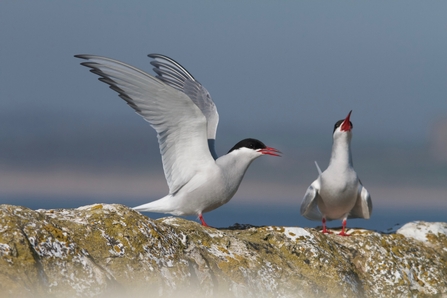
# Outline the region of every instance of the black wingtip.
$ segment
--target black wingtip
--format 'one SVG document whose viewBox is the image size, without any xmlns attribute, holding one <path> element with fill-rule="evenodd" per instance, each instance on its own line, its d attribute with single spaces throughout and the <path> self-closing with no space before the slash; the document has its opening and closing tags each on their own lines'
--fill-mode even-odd
<svg viewBox="0 0 447 298">
<path fill-rule="evenodd" d="M 171 58 L 165 55 L 157 53 L 152 53 L 147 55 L 150 58 L 155 59 L 159 59 L 168 61 L 176 65 L 181 65 L 178 62 Z"/>
<path fill-rule="evenodd" d="M 159 59 L 167 61 L 169 63 L 174 65 L 174 68 L 178 68 L 179 69 L 186 75 L 187 79 L 194 80 L 192 81 L 197 81 L 192 75 L 192 74 L 185 69 L 182 65 L 175 60 L 167 56 L 162 54 L 152 53 L 153 54 L 148 54 L 148 57 L 155 59 Z M 160 66 L 164 67 L 168 67 L 168 65 L 162 61 L 152 61 L 151 64 L 157 68 L 161 67 Z"/>
<path fill-rule="evenodd" d="M 87 56 L 89 55 L 83 54 L 78 54 L 74 55 L 75 58 L 86 59 L 87 60 L 88 59 Z"/>
</svg>

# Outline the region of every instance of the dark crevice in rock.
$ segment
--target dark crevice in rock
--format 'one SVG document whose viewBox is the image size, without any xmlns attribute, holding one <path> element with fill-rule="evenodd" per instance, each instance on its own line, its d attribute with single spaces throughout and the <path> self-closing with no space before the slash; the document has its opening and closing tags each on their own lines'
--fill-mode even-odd
<svg viewBox="0 0 447 298">
<path fill-rule="evenodd" d="M 89 251 L 82 249 L 84 250 L 81 250 L 82 255 L 86 257 L 91 263 L 91 264 L 99 269 L 104 275 L 107 278 L 106 283 L 107 284 L 106 289 L 103 294 L 110 294 L 114 296 L 118 296 L 118 294 L 125 294 L 126 290 L 125 289 L 115 278 L 112 273 L 96 262 L 94 258 L 87 252 Z"/>
<path fill-rule="evenodd" d="M 38 280 L 37 282 L 46 289 L 48 290 L 49 285 L 48 278 L 45 272 L 43 264 L 41 263 L 41 259 L 38 253 L 35 249 L 34 245 L 29 239 L 27 234 L 24 230 L 23 228 L 20 228 L 25 240 L 26 241 L 35 263 L 34 267 L 35 266 L 37 272 Z"/>
<path fill-rule="evenodd" d="M 217 228 L 220 230 L 246 230 L 252 228 L 256 228 L 265 227 L 263 226 L 257 226 L 249 224 L 242 224 L 236 223 L 231 226 L 223 228 Z"/>
</svg>

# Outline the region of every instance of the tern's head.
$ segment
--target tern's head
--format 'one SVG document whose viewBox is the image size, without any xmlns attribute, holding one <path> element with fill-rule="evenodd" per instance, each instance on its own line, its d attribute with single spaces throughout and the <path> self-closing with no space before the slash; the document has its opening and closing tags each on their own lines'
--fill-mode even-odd
<svg viewBox="0 0 447 298">
<path fill-rule="evenodd" d="M 280 151 L 276 149 L 271 147 L 267 147 L 265 144 L 258 140 L 256 139 L 249 138 L 242 140 L 230 149 L 228 153 L 230 153 L 234 151 L 237 151 L 251 153 L 256 157 L 260 156 L 261 155 L 265 155 L 280 156 Z"/>
<path fill-rule="evenodd" d="M 348 135 L 350 138 L 352 134 L 351 131 L 353 129 L 353 125 L 351 121 L 350 120 L 350 116 L 352 112 L 352 109 L 348 114 L 346 118 L 338 121 L 336 123 L 334 126 L 333 134 L 334 138 L 340 135 Z"/>
</svg>

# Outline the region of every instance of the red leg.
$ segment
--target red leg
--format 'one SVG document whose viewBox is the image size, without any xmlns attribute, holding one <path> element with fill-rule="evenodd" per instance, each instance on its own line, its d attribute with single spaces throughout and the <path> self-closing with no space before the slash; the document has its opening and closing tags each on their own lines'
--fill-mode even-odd
<svg viewBox="0 0 447 298">
<path fill-rule="evenodd" d="M 324 217 L 322 220 L 323 229 L 322 232 L 324 234 L 330 234 L 333 232 L 328 231 L 326 227 L 326 220 Z"/>
<path fill-rule="evenodd" d="M 202 215 L 203 214 L 199 214 L 199 218 L 201 222 L 202 225 L 206 227 L 209 227 L 206 223 Z"/>
<path fill-rule="evenodd" d="M 342 224 L 342 231 L 337 235 L 344 236 L 350 236 L 350 235 L 345 233 L 346 226 L 347 222 L 347 220 L 348 219 L 344 218 Z"/>
</svg>

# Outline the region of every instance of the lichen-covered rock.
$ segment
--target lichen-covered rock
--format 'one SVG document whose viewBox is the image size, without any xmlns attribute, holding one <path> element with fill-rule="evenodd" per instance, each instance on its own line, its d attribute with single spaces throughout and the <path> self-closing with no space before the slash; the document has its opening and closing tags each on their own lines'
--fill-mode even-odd
<svg viewBox="0 0 447 298">
<path fill-rule="evenodd" d="M 97 204 L 74 209 L 48 210 L 34 211 L 23 207 L 0 205 L 0 297 L 144 297 L 346 297 L 408 297 L 419 296 L 447 297 L 447 224 L 439 223 L 437 228 L 426 229 L 424 241 L 401 229 L 395 234 L 381 234 L 373 231 L 351 230 L 351 237 L 324 235 L 317 230 L 294 227 L 262 227 L 236 226 L 226 229 L 204 228 L 197 223 L 174 217 L 152 220 L 122 205 Z"/>
</svg>

